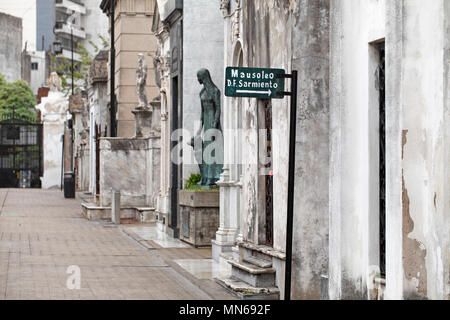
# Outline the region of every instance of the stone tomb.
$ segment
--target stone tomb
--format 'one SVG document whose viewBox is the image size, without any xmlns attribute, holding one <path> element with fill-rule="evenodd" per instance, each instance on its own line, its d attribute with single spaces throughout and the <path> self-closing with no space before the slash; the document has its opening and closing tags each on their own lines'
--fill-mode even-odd
<svg viewBox="0 0 450 320">
<path fill-rule="evenodd" d="M 215 237 L 216 232 L 219 226 L 219 200 L 220 194 L 218 190 L 203 190 L 197 191 L 181 190 L 179 193 L 179 201 L 181 221 L 180 239 L 196 247 L 211 246 L 211 242 Z"/>
</svg>

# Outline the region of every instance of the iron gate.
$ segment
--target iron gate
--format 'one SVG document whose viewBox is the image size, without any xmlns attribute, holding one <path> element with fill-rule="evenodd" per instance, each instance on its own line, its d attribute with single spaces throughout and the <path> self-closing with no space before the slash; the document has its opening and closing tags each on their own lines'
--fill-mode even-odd
<svg viewBox="0 0 450 320">
<path fill-rule="evenodd" d="M 0 119 L 0 188 L 41 188 L 41 183 L 40 178 L 43 174 L 42 147 L 42 124 L 34 122 L 30 119 L 16 114 L 13 109 L 12 114 L 4 114 Z"/>
</svg>

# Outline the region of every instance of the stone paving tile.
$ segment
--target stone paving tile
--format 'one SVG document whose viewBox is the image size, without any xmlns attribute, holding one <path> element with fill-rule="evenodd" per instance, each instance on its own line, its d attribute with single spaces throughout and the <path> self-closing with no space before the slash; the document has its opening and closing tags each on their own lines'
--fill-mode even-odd
<svg viewBox="0 0 450 320">
<path fill-rule="evenodd" d="M 163 257 L 152 250 L 148 250 L 127 236 L 118 228 L 106 227 L 103 223 L 91 222 L 82 217 L 80 201 L 76 199 L 64 199 L 62 192 L 24 189 L 0 189 L 0 299 L 173 299 L 210 299 L 211 295 L 204 292 L 195 284 L 168 265 Z M 81 273 L 81 288 L 77 290 L 69 290 L 66 284 L 68 279 L 67 268 L 72 265 L 79 266 Z"/>
<path fill-rule="evenodd" d="M 187 244 L 179 247 L 175 240 L 166 235 L 164 237 L 164 246 L 159 245 L 154 239 L 162 239 L 161 235 L 154 224 L 149 223 L 145 225 L 121 225 L 120 228 L 128 235 L 138 243 L 156 255 L 157 255 L 171 267 L 178 272 L 205 291 L 214 299 L 225 300 L 232 300 L 237 298 L 218 285 L 213 279 L 217 277 L 229 276 L 231 273 L 231 266 L 225 261 L 218 263 L 212 261 L 211 257 L 212 255 L 211 248 L 196 248 Z"/>
</svg>

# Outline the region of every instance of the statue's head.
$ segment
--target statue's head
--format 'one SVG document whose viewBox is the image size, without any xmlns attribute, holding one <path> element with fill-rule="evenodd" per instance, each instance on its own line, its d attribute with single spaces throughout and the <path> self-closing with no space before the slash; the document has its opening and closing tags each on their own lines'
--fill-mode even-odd
<svg viewBox="0 0 450 320">
<path fill-rule="evenodd" d="M 56 72 L 52 72 L 47 80 L 47 84 L 49 85 L 50 89 L 51 92 L 61 91 L 62 82 L 61 79 Z"/>
<path fill-rule="evenodd" d="M 208 81 L 211 82 L 211 79 L 209 71 L 207 69 L 201 68 L 197 73 L 197 78 L 200 84 L 203 84 Z"/>
<path fill-rule="evenodd" d="M 144 54 L 140 53 L 139 55 L 138 53 L 138 61 L 139 65 L 142 65 L 144 61 Z"/>
</svg>

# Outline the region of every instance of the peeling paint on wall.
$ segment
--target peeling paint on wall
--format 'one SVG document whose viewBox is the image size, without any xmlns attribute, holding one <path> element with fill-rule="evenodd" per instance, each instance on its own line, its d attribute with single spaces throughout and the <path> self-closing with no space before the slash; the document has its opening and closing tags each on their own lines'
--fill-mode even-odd
<svg viewBox="0 0 450 320">
<path fill-rule="evenodd" d="M 402 246 L 403 252 L 403 266 L 405 279 L 410 283 L 410 287 L 415 287 L 415 291 L 411 288 L 409 292 L 408 291 L 404 293 L 405 299 L 415 299 L 426 298 L 427 294 L 427 272 L 425 259 L 427 251 L 423 243 L 409 237 L 409 236 L 414 230 L 414 222 L 410 215 L 410 201 L 405 184 L 404 176 L 402 176 L 402 192 L 403 214 L 403 242 Z M 404 133 L 404 139 L 406 136 Z"/>
</svg>

